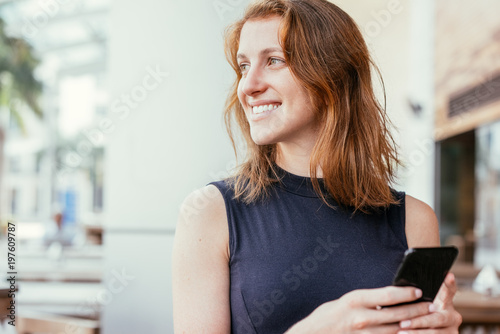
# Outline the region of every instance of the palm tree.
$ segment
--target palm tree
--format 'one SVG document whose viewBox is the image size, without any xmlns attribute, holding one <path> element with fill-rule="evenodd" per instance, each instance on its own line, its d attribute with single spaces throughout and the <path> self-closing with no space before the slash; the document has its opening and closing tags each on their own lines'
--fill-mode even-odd
<svg viewBox="0 0 500 334">
<path fill-rule="evenodd" d="M 29 109 L 41 119 L 43 114 L 37 99 L 42 89 L 42 85 L 34 76 L 34 70 L 40 61 L 34 55 L 32 47 L 23 39 L 14 37 L 7 36 L 5 32 L 5 22 L 0 18 L 0 116 L 4 113 L 9 113 L 8 117 L 3 118 L 14 124 L 24 133 L 26 132 L 22 116 L 21 110 Z M 5 137 L 6 131 L 4 127 L 9 124 L 0 124 L 0 189 L 1 189 L 3 170 Z"/>
</svg>

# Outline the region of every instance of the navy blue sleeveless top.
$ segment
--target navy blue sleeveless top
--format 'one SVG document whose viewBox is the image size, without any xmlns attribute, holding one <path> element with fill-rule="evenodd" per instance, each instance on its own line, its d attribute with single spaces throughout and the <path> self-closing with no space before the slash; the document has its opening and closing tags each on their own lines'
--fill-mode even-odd
<svg viewBox="0 0 500 334">
<path fill-rule="evenodd" d="M 211 182 L 221 191 L 225 201 L 229 230 L 231 323 L 232 333 L 283 333 L 296 323 L 307 316 L 322 303 L 336 299 L 354 289 L 380 287 L 390 285 L 407 246 L 405 231 L 405 193 L 392 191 L 400 203 L 374 214 L 355 213 L 345 209 L 334 209 L 326 205 L 313 189 L 311 179 L 290 173 L 276 166 L 282 181 L 273 185 L 271 195 L 267 200 L 249 204 L 234 199 L 234 193 L 228 181 Z M 319 179 L 322 189 L 327 193 L 323 181 Z"/>
</svg>

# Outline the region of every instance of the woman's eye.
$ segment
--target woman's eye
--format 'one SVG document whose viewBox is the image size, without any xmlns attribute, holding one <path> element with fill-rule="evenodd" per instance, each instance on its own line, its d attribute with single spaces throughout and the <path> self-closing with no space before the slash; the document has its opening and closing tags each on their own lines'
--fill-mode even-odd
<svg viewBox="0 0 500 334">
<path fill-rule="evenodd" d="M 241 72 L 243 73 L 247 71 L 249 67 L 249 64 L 243 63 L 244 64 L 240 64 L 239 67 Z"/>
<path fill-rule="evenodd" d="M 271 58 L 269 61 L 270 65 L 272 65 L 283 64 L 284 62 L 284 60 L 277 58 Z"/>
</svg>

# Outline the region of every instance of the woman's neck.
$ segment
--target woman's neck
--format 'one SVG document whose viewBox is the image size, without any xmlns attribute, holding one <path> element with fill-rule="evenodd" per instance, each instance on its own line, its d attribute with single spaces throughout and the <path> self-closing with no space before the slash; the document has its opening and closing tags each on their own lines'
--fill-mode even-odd
<svg viewBox="0 0 500 334">
<path fill-rule="evenodd" d="M 301 176 L 310 177 L 310 161 L 313 145 L 303 146 L 295 144 L 287 143 L 277 143 L 277 155 L 276 162 L 278 166 L 287 171 L 293 174 Z M 320 178 L 323 177 L 321 168 L 318 166 L 317 173 L 316 177 Z"/>
</svg>

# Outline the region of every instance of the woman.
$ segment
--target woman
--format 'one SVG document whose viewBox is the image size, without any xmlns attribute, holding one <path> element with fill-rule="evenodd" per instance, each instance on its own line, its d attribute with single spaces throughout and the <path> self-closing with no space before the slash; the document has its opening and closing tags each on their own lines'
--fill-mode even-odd
<svg viewBox="0 0 500 334">
<path fill-rule="evenodd" d="M 418 303 L 387 308 L 381 307 L 417 300 L 421 294 L 420 290 L 410 287 L 389 287 L 404 251 L 409 247 L 435 246 L 439 244 L 438 226 L 434 211 L 424 203 L 389 187 L 398 160 L 384 111 L 375 99 L 371 83 L 371 60 L 362 36 L 353 20 L 338 7 L 324 0 L 265 0 L 251 4 L 243 18 L 228 29 L 226 37 L 226 56 L 238 76 L 228 98 L 225 116 L 229 134 L 235 121 L 240 128 L 247 144 L 247 158 L 233 177 L 209 185 L 191 194 L 184 202 L 176 232 L 173 260 L 174 325 L 178 333 L 394 333 L 457 333 L 460 317 L 451 302 L 456 289 L 453 275 L 448 275 L 434 303 Z M 199 206 L 197 213 L 186 209 Z"/>
</svg>

